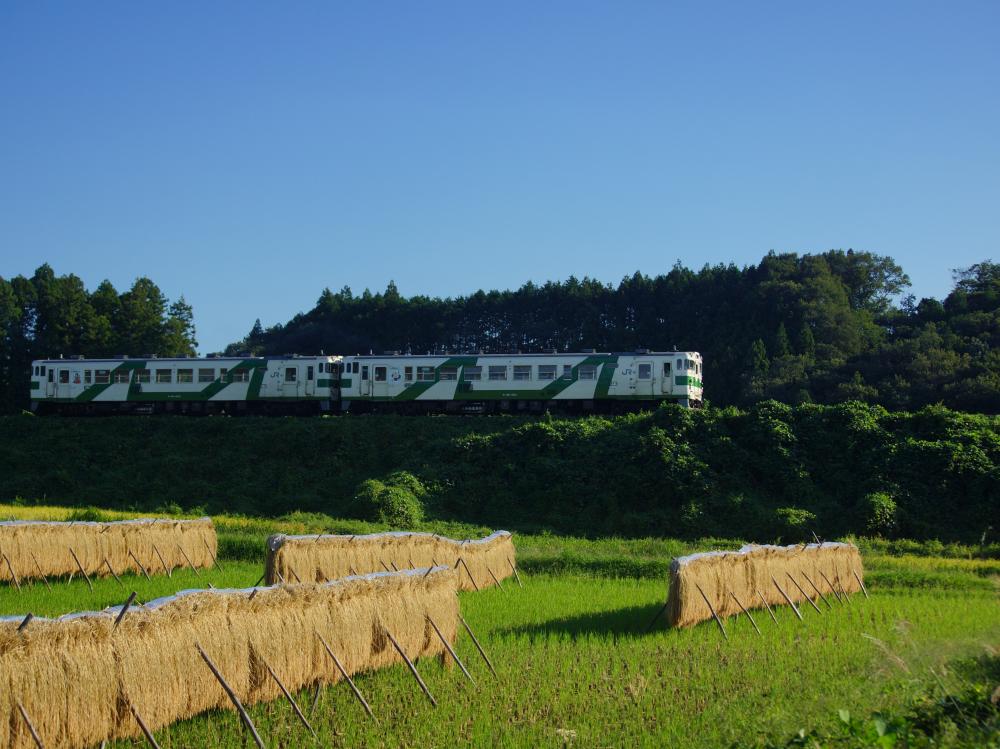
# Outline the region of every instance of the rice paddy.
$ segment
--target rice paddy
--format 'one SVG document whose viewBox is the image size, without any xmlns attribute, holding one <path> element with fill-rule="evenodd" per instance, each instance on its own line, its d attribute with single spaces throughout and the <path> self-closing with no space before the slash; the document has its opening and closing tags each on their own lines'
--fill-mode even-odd
<svg viewBox="0 0 1000 749">
<path fill-rule="evenodd" d="M 690 543 L 664 539 L 593 541 L 546 536 L 514 536 L 525 588 L 509 580 L 502 588 L 459 593 L 461 610 L 496 666 L 499 678 L 492 678 L 467 635 L 459 637 L 457 651 L 478 682 L 473 688 L 456 669 L 443 668 L 435 658 L 416 664 L 439 706 L 432 708 L 404 665 L 364 674 L 357 679 L 378 720 L 368 720 L 345 683 L 322 688 L 312 721 L 324 746 L 441 746 L 468 743 L 484 746 L 754 746 L 772 741 L 780 745 L 799 731 L 837 727 L 842 711 L 861 716 L 904 709 L 920 696 L 961 689 L 963 676 L 949 665 L 957 658 L 1000 647 L 1000 603 L 996 594 L 1000 563 L 994 559 L 900 556 L 863 552 L 870 601 L 859 595 L 820 614 L 805 606 L 801 623 L 787 606 L 775 610 L 777 625 L 763 611 L 754 613 L 763 635 L 758 636 L 744 616 L 726 619 L 727 643 L 712 622 L 685 629 L 668 629 L 661 620 L 649 632 L 646 628 L 665 603 L 669 556 L 709 548 L 738 548 L 740 541 Z M 112 578 L 95 579 L 93 593 L 81 579 L 53 581 L 52 593 L 39 583 L 26 585 L 22 592 L 0 588 L 0 614 L 52 615 L 121 603 L 131 589 L 144 601 L 191 587 L 243 587 L 253 584 L 263 572 L 263 545 L 267 532 L 316 532 L 307 519 L 287 523 L 216 518 L 223 569 L 174 571 L 173 578 L 126 575 L 123 588 Z M 155 731 L 162 747 L 244 747 L 247 738 L 234 712 L 212 711 Z M 311 746 L 314 742 L 286 702 L 274 700 L 248 708 L 267 746 Z M 449 536 L 476 537 L 481 529 L 450 529 Z M 112 742 L 115 747 L 142 746 L 142 739 Z M 296 698 L 310 707 L 312 693 L 304 689 Z M 1 508 L 3 517 L 25 508 Z"/>
</svg>

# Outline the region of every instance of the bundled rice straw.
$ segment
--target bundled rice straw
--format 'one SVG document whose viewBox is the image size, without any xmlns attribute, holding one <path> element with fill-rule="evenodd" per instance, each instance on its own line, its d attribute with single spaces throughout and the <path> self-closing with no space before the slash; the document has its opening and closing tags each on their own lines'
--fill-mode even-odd
<svg viewBox="0 0 1000 749">
<path fill-rule="evenodd" d="M 196 642 L 204 648 L 245 705 L 281 696 L 264 663 L 273 667 L 286 687 L 293 691 L 318 682 L 339 682 L 341 675 L 315 635 L 318 630 L 350 674 L 402 661 L 383 633 L 388 629 L 411 658 L 445 654 L 443 645 L 426 620 L 428 613 L 450 643 L 456 641 L 458 624 L 457 572 L 443 567 L 432 569 L 367 575 L 330 582 L 265 588 L 237 590 L 188 590 L 131 610 L 114 630 L 118 608 L 32 621 L 22 633 L 17 631 L 19 618 L 0 618 L 0 746 L 18 748 L 34 746 L 15 704 L 22 702 L 46 746 L 85 747 L 116 738 L 140 735 L 129 705 L 133 706 L 152 730 L 212 708 L 233 709 L 226 694 L 197 653 Z"/>
<path fill-rule="evenodd" d="M 732 599 L 732 592 L 746 608 L 763 606 L 761 596 L 771 605 L 788 605 L 772 580 L 772 576 L 794 602 L 802 601 L 805 597 L 788 578 L 789 573 L 812 600 L 819 597 L 808 580 L 812 581 L 824 595 L 832 596 L 831 582 L 838 592 L 858 592 L 861 586 L 854 575 L 863 576 L 862 562 L 859 551 L 853 544 L 827 543 L 781 547 L 770 545 L 748 545 L 737 551 L 715 551 L 695 554 L 674 559 L 671 565 L 667 607 L 668 619 L 672 626 L 685 627 L 712 618 L 711 612 L 698 588 L 704 593 L 721 618 L 741 613 L 738 603 Z"/>
<path fill-rule="evenodd" d="M 145 519 L 114 522 L 71 522 L 17 521 L 0 522 L 0 555 L 6 556 L 18 579 L 79 574 L 79 568 L 73 557 L 74 552 L 88 575 L 109 575 L 106 558 L 117 574 L 127 571 L 140 572 L 133 554 L 150 574 L 164 574 L 164 561 L 169 568 L 187 567 L 189 562 L 199 568 L 212 568 L 217 550 L 217 537 L 212 521 L 208 517 L 195 520 Z M 10 571 L 5 561 L 0 558 L 0 580 L 11 581 Z"/>
<path fill-rule="evenodd" d="M 332 535 L 271 536 L 267 541 L 266 580 L 270 585 L 280 581 L 322 582 L 353 574 L 426 566 L 437 564 L 458 567 L 460 590 L 479 589 L 496 585 L 495 579 L 502 580 L 512 575 L 516 563 L 514 546 L 510 532 L 498 531 L 483 539 L 460 541 L 426 533 L 392 532 L 358 536 Z"/>
</svg>

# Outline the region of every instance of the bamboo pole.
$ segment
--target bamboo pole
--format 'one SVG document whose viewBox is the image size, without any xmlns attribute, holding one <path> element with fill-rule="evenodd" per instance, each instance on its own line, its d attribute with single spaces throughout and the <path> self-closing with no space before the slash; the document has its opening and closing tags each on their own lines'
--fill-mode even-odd
<svg viewBox="0 0 1000 749">
<path fill-rule="evenodd" d="M 134 705 L 129 702 L 129 706 L 131 711 L 147 741 L 154 749 L 160 749 L 160 748 L 151 731 L 145 723 L 141 716 L 138 712 Z"/>
<path fill-rule="evenodd" d="M 773 575 L 771 578 L 774 585 L 782 596 L 791 607 L 800 621 L 804 621 L 801 613 L 794 603 L 777 582 Z"/>
<path fill-rule="evenodd" d="M 38 561 L 33 552 L 34 551 L 29 551 L 29 553 L 32 558 L 34 564 L 41 578 L 47 589 L 51 592 L 52 588 L 48 581 L 46 576 L 43 571 Z"/>
<path fill-rule="evenodd" d="M 200 577 L 200 573 L 184 550 L 182 546 L 177 542 L 177 547 L 186 561 L 197 577 Z"/>
<path fill-rule="evenodd" d="M 15 573 L 9 558 L 8 556 L 4 555 L 3 557 L 12 579 L 18 591 L 21 591 L 21 586 L 19 581 Z"/>
<path fill-rule="evenodd" d="M 487 665 L 489 669 L 495 678 L 498 678 L 497 674 L 493 665 L 468 624 L 464 618 L 459 613 L 459 619 L 470 636 L 475 646 Z"/>
<path fill-rule="evenodd" d="M 523 585 L 519 575 L 517 569 L 510 558 L 508 556 L 508 562 L 511 568 L 517 582 L 520 588 L 523 588 Z"/>
<path fill-rule="evenodd" d="M 348 683 L 358 701 L 359 701 L 368 715 L 374 719 L 374 716 L 371 708 L 340 661 L 320 633 L 316 630 L 316 634 L 330 658 L 333 660 L 340 673 Z"/>
<path fill-rule="evenodd" d="M 129 548 L 127 551 L 129 555 L 137 565 L 142 572 L 146 579 L 151 582 L 151 579 L 149 574 L 145 567 Z"/>
<path fill-rule="evenodd" d="M 44 745 L 24 707 L 20 701 L 17 701 L 16 703 L 21 716 L 26 725 L 35 744 L 38 749 L 44 749 Z"/>
<path fill-rule="evenodd" d="M 23 632 L 27 627 L 31 621 L 34 617 L 33 613 L 29 612 L 24 618 L 17 628 L 17 632 Z"/>
<path fill-rule="evenodd" d="M 226 681 L 208 655 L 199 644 L 196 643 L 197 650 L 236 708 L 245 726 L 254 739 L 259 749 L 266 749 L 266 748 L 255 727 L 250 717 L 243 706 L 238 697 Z"/>
<path fill-rule="evenodd" d="M 168 578 L 172 578 L 172 569 L 168 567 L 162 555 L 155 544 L 151 546 L 158 557 L 168 577 Z"/>
<path fill-rule="evenodd" d="M 219 562 L 216 556 L 212 551 L 211 547 L 203 537 L 203 543 L 208 551 L 213 561 L 213 565 L 218 567 L 221 570 L 223 570 L 223 566 Z"/>
<path fill-rule="evenodd" d="M 412 674 L 427 697 L 433 706 L 437 708 L 437 702 L 431 693 L 410 659 L 400 645 L 389 631 L 383 627 L 384 632 L 396 650 L 404 660 Z"/>
<path fill-rule="evenodd" d="M 318 739 L 316 732 L 300 709 L 293 697 L 281 681 L 277 675 L 268 663 L 262 659 L 267 670 L 293 709 L 293 710 L 304 726 L 308 729 L 315 739 Z"/>
<path fill-rule="evenodd" d="M 498 586 L 501 590 L 505 590 L 502 583 L 496 576 L 488 565 L 485 565 L 489 573 Z"/>
<path fill-rule="evenodd" d="M 774 623 L 776 624 L 778 623 L 774 613 L 767 601 L 759 589 L 755 588 L 757 594 L 763 603 Z"/>
<path fill-rule="evenodd" d="M 810 585 L 829 608 L 831 609 L 833 608 L 829 601 L 823 594 L 807 574 L 803 570 L 802 574 Z"/>
<path fill-rule="evenodd" d="M 111 574 L 121 587 L 125 588 L 124 584 L 114 570 L 109 561 L 105 556 L 104 562 Z"/>
<path fill-rule="evenodd" d="M 476 591 L 479 592 L 480 588 L 473 575 L 472 574 L 470 569 L 465 561 L 463 557 L 459 557 L 459 561 L 463 565 L 473 584 Z"/>
<path fill-rule="evenodd" d="M 75 562 L 81 573 L 84 577 L 88 585 L 90 592 L 93 593 L 93 586 L 88 574 L 86 572 L 84 568 L 72 547 L 68 547 L 71 554 Z"/>
<path fill-rule="evenodd" d="M 798 583 L 791 575 L 792 574 L 786 572 L 786 575 L 800 592 L 803 596 L 818 613 L 822 614 L 822 611 L 815 603 L 806 593 Z"/>
<path fill-rule="evenodd" d="M 126 600 L 114 622 L 113 629 L 117 629 L 117 628 L 128 610 L 136 598 L 137 593 L 133 591 Z"/>
<path fill-rule="evenodd" d="M 648 633 L 653 627 L 661 616 L 667 610 L 669 603 L 665 603 L 657 612 L 645 629 L 644 632 Z"/>
<path fill-rule="evenodd" d="M 467 669 L 459 657 L 431 617 L 428 613 L 426 617 L 429 622 L 448 652 L 458 665 L 461 670 L 473 685 L 476 686 L 476 682 Z"/>
<path fill-rule="evenodd" d="M 852 571 L 862 590 L 864 594 L 866 599 L 869 599 L 870 597 L 866 588 L 862 580 L 858 574 L 856 570 L 852 569 Z M 9 559 L 8 562 L 9 565 Z"/>
<path fill-rule="evenodd" d="M 726 641 L 730 640 L 722 622 L 708 598 L 704 592 L 696 582 L 695 586 L 708 606 L 713 617 Z"/>
<path fill-rule="evenodd" d="M 742 610 L 745 615 L 747 616 L 758 635 L 761 636 L 762 634 L 759 628 L 754 619 L 749 611 L 742 603 L 733 592 L 730 591 L 730 594 L 734 601 L 736 601 L 738 605 Z"/>
<path fill-rule="evenodd" d="M 841 605 L 844 605 L 844 602 L 841 598 L 839 593 L 824 572 L 821 569 L 817 570 L 829 587 L 831 591 Z"/>
</svg>

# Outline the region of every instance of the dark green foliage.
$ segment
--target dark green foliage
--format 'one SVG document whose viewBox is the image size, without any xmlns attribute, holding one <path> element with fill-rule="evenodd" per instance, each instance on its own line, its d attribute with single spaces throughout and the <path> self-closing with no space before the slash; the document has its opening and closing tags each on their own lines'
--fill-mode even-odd
<svg viewBox="0 0 1000 749">
<path fill-rule="evenodd" d="M 1000 475 L 1000 419 L 930 407 L 911 414 L 860 403 L 791 406 L 767 400 L 747 410 L 707 408 L 699 412 L 666 405 L 649 414 L 572 419 L 512 417 L 245 418 L 115 417 L 97 419 L 0 417 L 0 500 L 26 497 L 83 506 L 97 502 L 109 507 L 149 510 L 173 503 L 190 511 L 232 512 L 271 517 L 297 510 L 378 521 L 402 528 L 424 516 L 528 532 L 549 529 L 592 536 L 719 536 L 788 543 L 850 534 L 939 540 L 988 547 L 997 542 Z"/>
</svg>

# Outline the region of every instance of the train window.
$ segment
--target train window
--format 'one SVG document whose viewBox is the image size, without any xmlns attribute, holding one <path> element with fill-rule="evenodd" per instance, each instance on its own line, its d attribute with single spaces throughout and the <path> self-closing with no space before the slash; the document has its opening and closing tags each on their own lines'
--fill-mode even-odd
<svg viewBox="0 0 1000 749">
<path fill-rule="evenodd" d="M 59 371 L 59 380 L 60 384 L 69 384 L 69 371 L 67 370 L 63 369 Z"/>
<path fill-rule="evenodd" d="M 465 366 L 463 369 L 463 379 L 467 381 L 480 381 L 482 374 L 482 366 Z"/>
<path fill-rule="evenodd" d="M 377 382 L 385 382 L 387 379 L 387 368 L 384 366 L 374 366 L 374 380 Z"/>
<path fill-rule="evenodd" d="M 416 377 L 417 381 L 434 381 L 435 377 L 435 368 L 432 366 L 418 366 L 416 369 Z"/>
<path fill-rule="evenodd" d="M 663 362 L 663 376 L 669 377 L 671 372 L 671 366 L 670 362 Z"/>
<path fill-rule="evenodd" d="M 189 368 L 185 368 L 183 369 L 177 369 L 177 383 L 193 383 L 193 369 Z"/>
<path fill-rule="evenodd" d="M 45 376 L 46 374 L 46 368 L 43 364 L 40 368 L 40 374 L 41 376 Z"/>
<path fill-rule="evenodd" d="M 683 359 L 678 358 L 676 361 L 676 366 L 678 371 L 682 371 L 683 369 Z"/>
<path fill-rule="evenodd" d="M 48 373 L 48 382 L 50 383 L 54 383 L 54 373 L 55 371 L 53 369 L 49 368 Z"/>
<path fill-rule="evenodd" d="M 596 365 L 580 365 L 578 372 L 579 372 L 579 380 L 592 380 L 596 379 L 596 373 L 597 369 Z"/>
<path fill-rule="evenodd" d="M 307 381 L 314 381 L 314 366 L 307 366 Z M 323 367 L 323 363 L 318 366 Z"/>
<path fill-rule="evenodd" d="M 366 365 L 361 368 L 361 380 L 368 380 L 369 376 L 369 367 Z"/>
<path fill-rule="evenodd" d="M 199 368 L 198 373 L 198 379 L 199 383 L 213 382 L 215 378 L 215 370 L 212 368 Z"/>
<path fill-rule="evenodd" d="M 95 370 L 95 384 L 110 384 L 110 370 Z"/>
<path fill-rule="evenodd" d="M 514 365 L 514 370 L 513 379 L 516 381 L 523 381 L 531 379 L 531 365 Z"/>
<path fill-rule="evenodd" d="M 651 373 L 652 369 L 651 364 L 647 363 L 640 363 L 638 366 L 638 379 L 645 380 L 651 379 Z"/>
<path fill-rule="evenodd" d="M 150 369 L 140 369 L 136 370 L 136 374 L 135 381 L 139 383 L 150 383 Z M 85 371 L 85 380 L 89 381 L 89 373 Z"/>
<path fill-rule="evenodd" d="M 505 381 L 507 378 L 507 368 L 505 365 L 501 366 L 491 365 L 489 368 L 489 380 L 494 381 Z"/>
<path fill-rule="evenodd" d="M 439 377 L 440 380 L 457 380 L 457 367 L 451 366 L 447 367 L 441 367 Z"/>
<path fill-rule="evenodd" d="M 404 369 L 404 377 L 405 381 L 413 381 L 413 366 L 405 366 Z"/>
<path fill-rule="evenodd" d="M 92 382 L 92 371 L 88 369 L 89 370 L 84 370 L 84 384 L 89 386 Z"/>
<path fill-rule="evenodd" d="M 219 376 L 220 380 L 226 380 L 228 373 L 228 368 L 220 368 L 219 372 L 220 372 Z"/>
<path fill-rule="evenodd" d="M 355 361 L 354 363 L 353 361 L 353 373 L 358 375 L 359 371 L 359 362 Z"/>
<path fill-rule="evenodd" d="M 168 369 L 156 369 L 156 383 L 172 383 L 172 370 Z M 100 370 L 98 370 L 98 382 L 100 377 Z"/>
<path fill-rule="evenodd" d="M 114 375 L 114 382 L 118 384 L 124 383 L 128 383 L 129 381 L 130 372 L 119 368 L 115 370 Z"/>
<path fill-rule="evenodd" d="M 39 374 L 39 368 L 38 366 L 34 366 L 33 369 L 33 376 L 38 376 Z"/>
<path fill-rule="evenodd" d="M 232 371 L 231 380 L 233 382 L 249 382 L 250 378 L 250 371 L 247 369 L 235 369 Z"/>
<path fill-rule="evenodd" d="M 572 365 L 564 364 L 563 367 L 562 378 L 567 380 L 572 379 Z"/>
<path fill-rule="evenodd" d="M 538 380 L 554 380 L 556 373 L 556 365 L 538 365 Z"/>
<path fill-rule="evenodd" d="M 296 382 L 297 378 L 297 368 L 293 367 L 287 367 L 285 370 L 285 380 L 288 382 Z"/>
</svg>

